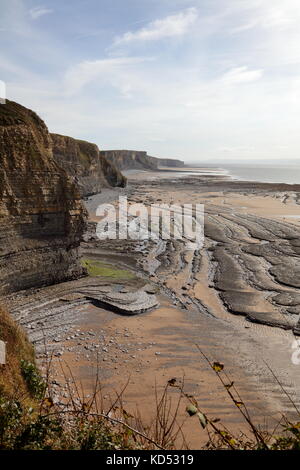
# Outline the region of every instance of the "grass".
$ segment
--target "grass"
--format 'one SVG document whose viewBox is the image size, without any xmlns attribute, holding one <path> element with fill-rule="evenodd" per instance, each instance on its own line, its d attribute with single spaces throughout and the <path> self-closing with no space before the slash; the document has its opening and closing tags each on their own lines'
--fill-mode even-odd
<svg viewBox="0 0 300 470">
<path fill-rule="evenodd" d="M 29 342 L 22 328 L 16 324 L 8 313 L 4 309 L 0 307 L 0 339 L 6 343 L 6 360 L 7 362 L 5 366 L 0 366 L 0 396 L 19 398 L 21 396 L 27 391 L 27 386 L 22 372 L 21 361 L 28 361 L 33 364 L 35 363 L 33 346 Z"/>
<path fill-rule="evenodd" d="M 81 261 L 83 267 L 87 269 L 89 276 L 99 276 L 116 280 L 130 280 L 135 279 L 135 275 L 130 271 L 114 267 L 113 265 L 101 261 L 85 258 L 84 257 Z"/>
</svg>

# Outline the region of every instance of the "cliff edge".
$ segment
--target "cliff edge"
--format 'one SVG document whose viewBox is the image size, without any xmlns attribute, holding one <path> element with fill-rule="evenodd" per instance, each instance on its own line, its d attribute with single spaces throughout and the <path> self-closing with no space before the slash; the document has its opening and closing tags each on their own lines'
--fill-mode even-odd
<svg viewBox="0 0 300 470">
<path fill-rule="evenodd" d="M 181 167 L 181 168 L 185 166 L 185 163 L 182 161 L 178 159 L 165 158 L 149 157 L 155 161 L 156 163 L 158 168 L 162 167 L 166 167 L 175 168 Z"/>
<path fill-rule="evenodd" d="M 146 151 L 122 150 L 107 150 L 105 151 L 101 151 L 100 153 L 105 159 L 113 164 L 117 168 L 122 171 L 134 169 L 141 170 L 151 170 L 155 171 L 161 167 L 184 167 L 184 162 L 179 160 L 173 159 L 169 159 L 153 157 L 148 155 Z"/>
<path fill-rule="evenodd" d="M 114 166 L 113 162 L 106 159 L 99 150 L 96 144 L 57 134 L 51 134 L 53 153 L 55 159 L 59 165 L 62 165 L 67 172 L 79 184 L 81 195 L 84 197 L 99 193 L 103 188 L 112 187 L 126 187 L 126 179 L 119 170 Z"/>
<path fill-rule="evenodd" d="M 44 122 L 32 111 L 14 102 L 7 100 L 5 104 L 0 105 L 0 268 L 0 294 L 58 282 L 79 277 L 84 272 L 79 261 L 78 250 L 81 238 L 85 228 L 85 211 L 81 203 L 77 185 L 69 178 L 64 170 L 58 165 L 53 156 L 50 135 Z"/>
<path fill-rule="evenodd" d="M 99 152 L 105 159 L 113 164 L 117 168 L 121 171 L 124 170 L 134 169 L 147 170 L 153 170 L 157 169 L 157 163 L 150 158 L 145 151 L 121 150 L 108 150 L 104 151 Z"/>
</svg>

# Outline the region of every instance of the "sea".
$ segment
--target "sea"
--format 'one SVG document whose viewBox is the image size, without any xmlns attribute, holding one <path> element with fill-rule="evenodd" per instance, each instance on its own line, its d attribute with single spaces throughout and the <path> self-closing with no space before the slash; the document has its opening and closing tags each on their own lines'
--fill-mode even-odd
<svg viewBox="0 0 300 470">
<path fill-rule="evenodd" d="M 226 164 L 222 163 L 214 164 L 209 164 L 205 163 L 197 164 L 197 167 L 207 168 L 215 174 L 222 174 L 227 175 L 234 179 L 239 180 L 263 182 L 276 183 L 300 184 L 300 161 L 286 165 L 273 163 L 271 164 Z"/>
</svg>

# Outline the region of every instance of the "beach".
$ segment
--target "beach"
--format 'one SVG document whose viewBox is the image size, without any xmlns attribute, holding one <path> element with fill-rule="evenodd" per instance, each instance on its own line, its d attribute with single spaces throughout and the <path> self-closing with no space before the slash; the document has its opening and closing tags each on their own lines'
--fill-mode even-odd
<svg viewBox="0 0 300 470">
<path fill-rule="evenodd" d="M 103 192 L 86 200 L 90 220 L 89 231 L 82 246 L 82 257 L 120 269 L 115 277 L 110 273 L 17 294 L 6 298 L 7 306 L 19 323 L 25 327 L 36 349 L 41 365 L 52 355 L 55 397 L 59 401 L 67 400 L 67 380 L 74 380 L 87 398 L 92 395 L 97 371 L 102 385 L 104 403 L 110 403 L 115 392 L 125 387 L 123 398 L 124 408 L 132 414 L 137 410 L 149 421 L 155 410 L 155 398 L 172 378 L 183 384 L 186 392 L 194 396 L 203 410 L 211 416 L 222 419 L 229 428 L 246 430 L 241 416 L 229 400 L 223 388 L 202 357 L 198 347 L 213 361 L 220 361 L 240 392 L 254 419 L 263 427 L 272 427 L 282 412 L 294 417 L 295 410 L 281 388 L 282 386 L 298 404 L 300 387 L 299 366 L 292 362 L 294 331 L 300 311 L 299 286 L 299 185 L 273 184 L 232 180 L 226 175 L 198 169 L 163 170 L 155 172 L 130 172 L 128 188 Z M 159 204 L 184 203 L 205 204 L 205 238 L 202 250 L 189 250 L 185 242 L 173 240 L 163 244 L 150 242 L 146 245 L 132 240 L 115 240 L 99 241 L 95 235 L 97 205 L 104 203 L 118 204 L 118 195 L 127 195 L 129 203 Z M 145 313 L 131 316 L 121 315 L 89 302 L 78 294 L 91 286 L 107 286 L 113 284 L 132 292 L 149 285 L 155 290 L 160 306 Z M 184 431 L 190 447 L 196 448 L 205 443 L 206 435 L 194 419 L 186 420 L 185 404 L 181 403 L 179 419 L 185 420 Z M 174 404 L 178 394 L 175 387 L 172 393 Z M 121 275 L 122 270 L 132 275 Z"/>
</svg>

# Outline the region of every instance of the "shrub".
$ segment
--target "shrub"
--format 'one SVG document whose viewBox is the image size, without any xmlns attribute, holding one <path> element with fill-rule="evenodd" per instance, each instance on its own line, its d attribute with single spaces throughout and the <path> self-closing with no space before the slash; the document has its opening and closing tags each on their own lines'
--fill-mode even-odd
<svg viewBox="0 0 300 470">
<path fill-rule="evenodd" d="M 21 371 L 27 386 L 29 392 L 33 398 L 41 399 L 44 395 L 46 389 L 46 385 L 39 372 L 35 364 L 26 360 L 22 359 L 20 365 L 21 363 Z"/>
</svg>

